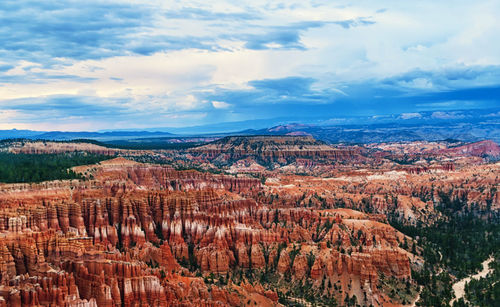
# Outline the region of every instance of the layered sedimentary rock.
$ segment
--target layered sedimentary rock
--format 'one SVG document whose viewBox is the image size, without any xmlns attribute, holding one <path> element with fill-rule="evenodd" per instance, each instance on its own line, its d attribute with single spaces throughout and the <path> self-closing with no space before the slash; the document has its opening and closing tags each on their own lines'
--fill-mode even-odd
<svg viewBox="0 0 500 307">
<path fill-rule="evenodd" d="M 440 150 L 439 153 L 447 155 L 458 156 L 479 156 L 477 157 L 490 156 L 496 157 L 500 156 L 500 146 L 493 141 L 487 140 L 468 144 L 464 145 Z"/>
<path fill-rule="evenodd" d="M 499 163 L 484 165 L 480 157 L 455 158 L 449 155 L 428 156 L 446 147 L 431 144 L 419 151 L 418 146 L 381 145 L 361 153 L 354 147 L 347 149 L 330 147 L 307 138 L 289 137 L 275 140 L 255 138 L 246 143 L 241 139 L 231 139 L 231 151 L 222 143 L 207 145 L 191 152 L 194 162 L 231 157 L 246 159 L 249 165 L 244 172 L 258 171 L 262 177 L 240 174 L 236 167 L 232 175 L 218 175 L 190 170 L 182 171 L 166 166 L 139 163 L 121 158 L 72 169 L 88 177 L 87 181 L 55 181 L 36 184 L 0 184 L 0 305 L 159 306 L 207 306 L 278 305 L 278 293 L 296 301 L 291 290 L 309 287 L 320 297 L 334 298 L 341 305 L 349 298 L 356 296 L 358 304 L 380 306 L 389 302 L 380 284 L 383 276 L 402 282 L 411 281 L 411 265 L 418 267 L 423 260 L 411 252 L 417 248 L 414 242 L 387 224 L 389 217 L 410 223 L 431 223 L 437 212 L 434 207 L 446 200 L 459 200 L 465 207 L 496 210 L 500 208 Z M 291 160 L 271 172 L 255 166 L 256 160 L 267 161 Z M 294 174 L 296 170 L 318 170 L 322 176 L 306 176 Z M 411 156 L 398 151 L 413 147 Z"/>
<path fill-rule="evenodd" d="M 203 155 L 209 159 L 215 159 L 224 156 L 225 159 L 235 160 L 250 156 L 258 157 L 262 160 L 271 162 L 274 161 L 286 160 L 301 158 L 319 158 L 337 160 L 353 160 L 359 156 L 359 151 L 353 148 L 336 148 L 325 144 L 309 136 L 251 136 L 233 137 L 224 138 L 203 146 L 195 148 L 189 151 L 195 154 Z"/>
<path fill-rule="evenodd" d="M 97 166 L 77 168 L 81 172 L 91 169 L 94 179 L 88 182 L 64 182 L 33 185 L 4 185 L 0 197 L 0 226 L 3 238 L 0 248 L 1 279 L 4 291 L 0 293 L 7 304 L 55 305 L 70 304 L 109 306 L 119 305 L 130 306 L 139 303 L 145 305 L 176 305 L 187 295 L 189 304 L 215 302 L 238 305 L 248 296 L 256 296 L 272 305 L 276 303 L 277 293 L 260 287 L 229 285 L 222 288 L 209 287 L 189 269 L 197 268 L 202 275 L 211 273 L 232 276 L 235 269 L 267 270 L 291 274 L 293 279 L 316 279 L 322 276 L 320 262 L 311 270 L 307 254 L 300 252 L 292 262 L 288 254 L 293 242 L 300 242 L 305 248 L 320 251 L 327 238 L 345 234 L 333 233 L 334 227 L 316 244 L 313 240 L 313 230 L 325 220 L 342 223 L 338 216 L 322 217 L 317 213 L 304 209 L 283 208 L 273 209 L 240 195 L 258 193 L 262 188 L 259 180 L 203 174 L 192 171 L 181 172 L 165 167 L 138 164 L 122 159 L 114 159 Z M 395 268 L 387 269 L 380 263 L 388 260 L 387 253 L 366 251 L 369 262 L 362 257 L 348 256 L 332 249 L 350 270 L 336 274 L 344 276 L 376 275 L 378 269 L 398 277 L 408 277 L 409 263 L 401 260 Z M 372 273 L 360 272 L 368 264 L 375 268 Z M 375 285 L 377 279 L 361 277 Z M 338 247 L 346 242 L 330 242 Z M 333 257 L 329 263 L 340 264 Z M 238 291 L 239 295 L 231 295 L 229 291 Z M 285 221 L 286 226 L 277 221 Z"/>
<path fill-rule="evenodd" d="M 199 278 L 180 266 L 179 262 L 191 260 L 205 272 L 228 272 L 230 263 L 234 264 L 234 255 L 226 250 L 237 222 L 245 223 L 245 216 L 259 207 L 255 202 L 244 200 L 232 193 L 258 189 L 261 181 L 254 179 L 209 175 L 191 171 L 180 172 L 166 167 L 142 165 L 121 159 L 116 159 L 92 167 L 93 181 L 83 182 L 73 181 L 48 183 L 33 185 L 3 185 L 0 194 L 0 236 L 1 298 L 8 305 L 33 305 L 134 306 L 138 305 L 159 306 L 186 304 L 224 304 L 241 305 L 242 296 L 232 296 L 227 289 L 209 287 Z M 277 297 L 273 300 L 266 297 L 265 293 L 247 289 L 241 293 L 263 296 L 270 305 L 276 304 Z"/>
</svg>

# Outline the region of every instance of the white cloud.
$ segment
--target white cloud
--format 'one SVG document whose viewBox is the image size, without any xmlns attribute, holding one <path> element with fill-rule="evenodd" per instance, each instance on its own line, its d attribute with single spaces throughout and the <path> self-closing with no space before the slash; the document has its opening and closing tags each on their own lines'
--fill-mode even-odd
<svg viewBox="0 0 500 307">
<path fill-rule="evenodd" d="M 441 119 L 454 119 L 461 118 L 465 117 L 465 116 L 461 114 L 457 114 L 453 112 L 446 112 L 436 111 L 438 112 L 433 112 L 431 116 L 432 118 Z"/>
<path fill-rule="evenodd" d="M 231 105 L 228 103 L 221 101 L 212 101 L 212 104 L 214 108 L 219 109 L 226 109 L 230 107 Z"/>
<path fill-rule="evenodd" d="M 402 115 L 401 113 L 401 118 L 404 119 L 411 119 L 416 118 L 420 118 L 423 116 L 419 113 L 403 113 Z"/>
<path fill-rule="evenodd" d="M 167 2 L 157 0 L 149 3 L 154 17 L 151 24 L 130 35 L 131 45 L 139 38 L 157 35 L 199 39 L 213 48 L 200 49 L 195 46 L 159 51 L 142 56 L 130 51 L 109 57 L 82 60 L 69 58 L 59 59 L 65 65 L 47 65 L 26 59 L 19 60 L 16 65 L 1 77 L 12 79 L 0 79 L 0 100 L 43 97 L 58 95 L 83 95 L 96 97 L 96 104 L 107 104 L 109 99 L 121 99 L 120 104 L 133 112 L 148 110 L 172 119 L 175 112 L 193 111 L 191 119 L 189 114 L 180 115 L 186 125 L 197 123 L 207 104 L 220 111 L 237 105 L 237 101 L 200 101 L 197 94 L 210 91 L 215 88 L 251 90 L 247 83 L 253 80 L 284 78 L 290 76 L 310 77 L 318 80 L 313 87 L 318 90 L 335 88 L 347 96 L 342 86 L 363 81 L 374 82 L 416 70 L 425 71 L 438 71 L 443 69 L 476 65 L 500 65 L 500 41 L 496 38 L 500 32 L 500 2 L 492 0 L 446 2 L 429 0 L 413 2 L 365 1 L 353 3 L 349 1 L 334 2 L 324 1 L 223 1 L 201 2 L 197 1 Z M 287 26 L 313 22 L 326 22 L 323 26 L 299 29 L 300 43 L 304 48 L 285 48 L 282 42 L 272 40 L 266 43 L 272 49 L 252 50 L 245 47 L 250 34 L 262 37 L 274 31 L 283 31 L 286 39 Z M 433 90 L 440 89 L 433 79 L 420 77 L 411 80 L 399 81 L 398 85 L 409 90 Z M 3 126 L 22 122 L 24 114 L 0 112 Z M 364 18 L 375 23 L 347 28 L 333 22 L 359 19 Z M 235 14 L 225 19 L 210 19 L 208 13 L 221 14 Z M 198 10 L 197 17 L 182 16 L 184 9 Z M 81 79 L 48 78 L 47 75 L 77 76 Z M 166 17 L 166 13 L 179 11 L 179 18 Z M 481 82 L 487 82 L 491 76 L 485 75 Z M 109 126 L 118 123 L 117 119 L 109 121 Z M 0 58 L 0 62 L 10 63 L 9 59 Z M 54 127 L 65 123 L 53 123 Z M 135 0 L 137 5 L 144 2 Z"/>
<path fill-rule="evenodd" d="M 403 87 L 406 87 L 418 89 L 430 89 L 434 88 L 434 86 L 431 80 L 429 80 L 426 78 L 416 78 L 410 81 L 403 81 L 399 82 L 399 85 Z"/>
</svg>

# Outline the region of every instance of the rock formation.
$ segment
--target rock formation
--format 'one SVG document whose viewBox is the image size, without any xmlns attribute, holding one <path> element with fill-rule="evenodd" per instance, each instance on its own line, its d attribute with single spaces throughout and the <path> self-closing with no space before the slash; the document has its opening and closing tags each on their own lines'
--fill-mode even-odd
<svg viewBox="0 0 500 307">
<path fill-rule="evenodd" d="M 443 148 L 432 143 L 426 151 L 412 145 L 382 145 L 364 148 L 335 148 L 306 137 L 291 136 L 286 138 L 262 137 L 224 139 L 177 155 L 200 163 L 225 158 L 274 163 L 287 162 L 271 171 L 254 168 L 262 177 L 255 176 L 250 166 L 242 175 L 237 168 L 232 176 L 191 170 L 177 170 L 170 166 L 138 163 L 122 157 L 72 169 L 88 178 L 84 181 L 54 181 L 35 184 L 0 184 L 0 306 L 74 306 L 207 306 L 278 305 L 278 297 L 297 300 L 294 290 L 311 289 L 317 296 L 334 299 L 342 305 L 346 299 L 356 296 L 358 305 L 382 306 L 389 301 L 379 285 L 384 276 L 402 283 L 412 280 L 411 268 L 420 266 L 423 261 L 408 248 L 417 244 L 389 225 L 388 220 L 393 217 L 407 223 L 431 223 L 438 213 L 434 207 L 445 199 L 459 200 L 471 210 L 475 208 L 496 210 L 500 209 L 499 164 L 486 164 L 475 154 L 452 158 L 450 152 L 438 153 Z M 321 176 L 295 175 L 297 169 L 319 171 Z M 413 150 L 405 157 L 404 148 Z M 171 153 L 158 152 L 165 157 Z"/>
</svg>

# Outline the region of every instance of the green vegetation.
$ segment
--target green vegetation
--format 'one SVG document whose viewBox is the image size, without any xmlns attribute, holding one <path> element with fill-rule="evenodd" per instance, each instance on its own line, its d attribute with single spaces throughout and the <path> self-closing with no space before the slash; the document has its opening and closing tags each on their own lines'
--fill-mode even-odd
<svg viewBox="0 0 500 307">
<path fill-rule="evenodd" d="M 269 261 L 269 249 L 262 244 L 261 247 L 264 254 L 265 263 L 265 267 L 261 269 L 256 269 L 251 266 L 248 268 L 243 268 L 236 266 L 231 272 L 227 274 L 225 280 L 231 280 L 233 284 L 240 285 L 244 282 L 252 284 L 258 282 L 266 288 L 274 291 L 278 294 L 279 302 L 286 306 L 338 306 L 334 296 L 330 295 L 326 289 L 328 283 L 325 277 L 319 288 L 314 286 L 310 279 L 300 280 L 291 279 L 291 269 L 293 266 L 293 262 L 300 253 L 300 246 L 294 245 L 289 253 L 291 259 L 290 268 L 284 275 L 284 276 L 277 272 L 278 259 L 276 257 L 274 261 Z M 311 252 L 305 255 L 309 264 L 307 275 L 309 274 L 310 268 L 314 262 L 314 256 Z M 277 246 L 277 255 L 280 255 L 282 250 L 287 248 L 287 243 L 281 243 Z M 215 277 L 221 280 L 221 274 Z M 209 275 L 206 280 L 211 280 Z M 329 288 L 332 288 L 331 281 Z M 356 306 L 353 304 L 347 306 Z"/>
<path fill-rule="evenodd" d="M 81 175 L 74 172 L 69 168 L 80 165 L 94 164 L 110 158 L 109 156 L 88 154 L 84 153 L 56 154 L 16 154 L 4 152 L 0 152 L 0 182 L 7 183 L 18 183 L 39 182 L 51 180 L 74 179 L 84 179 Z"/>
<path fill-rule="evenodd" d="M 494 270 L 484 278 L 477 280 L 472 280 L 466 285 L 465 290 L 465 296 L 468 302 L 470 302 L 472 306 L 497 306 L 500 302 L 500 251 L 495 256 L 495 260 L 488 265 Z M 471 306 L 462 301 L 453 306 Z"/>
<path fill-rule="evenodd" d="M 438 221 L 433 225 L 429 227 L 416 226 L 404 226 L 393 223 L 394 226 L 404 233 L 413 237 L 419 237 L 419 245 L 423 246 L 422 254 L 426 261 L 432 266 L 439 264 L 447 268 L 447 270 L 458 278 L 462 278 L 473 273 L 481 268 L 481 262 L 485 260 L 491 254 L 500 248 L 500 224 L 491 220 L 484 220 L 477 217 L 474 214 L 470 213 L 466 215 L 450 215 L 447 220 L 443 219 Z"/>
<path fill-rule="evenodd" d="M 92 144 L 112 149 L 150 150 L 184 150 L 206 144 L 206 142 L 190 139 L 192 138 L 186 137 L 182 138 L 185 142 L 178 142 L 179 138 L 169 137 L 165 137 L 161 138 L 144 138 L 125 140 L 119 140 L 99 141 L 91 139 L 52 140 L 42 139 L 24 139 L 20 138 L 16 139 L 6 139 L 0 140 L 0 148 L 15 142 L 40 142 L 63 143 L 85 143 Z"/>
<path fill-rule="evenodd" d="M 469 207 L 464 199 L 450 198 L 451 192 L 447 195 L 439 193 L 442 200 L 436 207 L 443 216 L 430 226 L 419 224 L 414 226 L 402 223 L 396 218 L 390 219 L 391 224 L 400 231 L 415 239 L 422 248 L 417 251 L 425 260 L 423 268 L 416 268 L 412 273 L 413 279 L 423 287 L 418 305 L 423 306 L 448 306 L 453 296 L 452 289 L 452 275 L 460 279 L 481 269 L 481 263 L 492 254 L 500 252 L 500 217 L 487 210 L 482 210 L 475 206 Z M 496 306 L 487 304 L 478 306 Z M 471 288 L 471 293 L 478 293 Z M 478 284 L 477 289 L 482 287 Z"/>
<path fill-rule="evenodd" d="M 192 163 L 186 159 L 181 161 L 177 160 L 173 162 L 167 159 L 160 155 L 152 155 L 146 154 L 148 155 L 139 155 L 141 156 L 129 155 L 131 156 L 124 155 L 125 158 L 141 163 L 146 163 L 162 165 L 167 165 L 172 167 L 176 170 L 180 171 L 189 170 L 193 170 L 201 172 L 206 172 L 214 174 L 218 174 L 233 175 L 235 174 L 230 174 L 218 168 L 203 168 L 199 166 L 194 163 Z"/>
<path fill-rule="evenodd" d="M 197 141 L 190 141 L 188 137 L 184 138 L 187 142 L 180 143 L 171 141 L 173 139 L 178 140 L 178 138 L 163 137 L 161 138 L 142 138 L 126 140 L 121 140 L 99 141 L 91 139 L 76 139 L 60 141 L 52 140 L 49 142 L 70 143 L 87 143 L 109 148 L 121 149 L 142 150 L 184 150 L 205 144 L 205 142 Z M 19 141 L 27 141 L 22 139 Z"/>
<path fill-rule="evenodd" d="M 407 155 L 403 155 L 402 157 L 389 157 L 389 160 L 401 165 L 411 165 L 415 163 L 418 159 L 414 157 L 411 157 Z"/>
<path fill-rule="evenodd" d="M 169 139 L 140 139 L 136 140 L 121 140 L 102 142 L 93 142 L 102 146 L 110 148 L 128 149 L 137 150 L 187 150 L 187 149 L 196 147 L 206 144 L 203 142 L 191 142 L 191 141 L 180 143 L 169 142 Z"/>
<path fill-rule="evenodd" d="M 385 293 L 387 293 L 390 298 L 404 305 L 408 304 L 416 298 L 418 292 L 418 288 L 408 280 L 401 280 L 397 278 L 393 277 L 387 277 L 383 274 L 381 274 L 377 287 Z"/>
</svg>

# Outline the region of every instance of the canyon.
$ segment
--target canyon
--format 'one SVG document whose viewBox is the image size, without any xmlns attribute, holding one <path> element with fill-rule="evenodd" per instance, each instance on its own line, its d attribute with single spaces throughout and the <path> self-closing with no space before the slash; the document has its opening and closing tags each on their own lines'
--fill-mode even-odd
<svg viewBox="0 0 500 307">
<path fill-rule="evenodd" d="M 308 136 L 264 137 L 226 137 L 202 146 L 184 150 L 129 150 L 108 148 L 93 144 L 37 142 L 13 144 L 7 151 L 17 154 L 57 154 L 78 152 L 107 155 L 109 159 L 96 164 L 76 166 L 71 169 L 85 180 L 60 180 L 31 183 L 0 184 L 0 306 L 279 306 L 291 301 L 315 300 L 318 305 L 404 306 L 417 300 L 419 289 L 412 274 L 424 268 L 423 250 L 418 241 L 393 227 L 390 222 L 394 220 L 409 225 L 431 225 L 443 215 L 436 206 L 447 199 L 460 199 L 470 209 L 493 217 L 500 208 L 500 163 L 494 160 L 499 152 L 495 142 L 453 147 L 440 142 L 375 144 L 363 146 L 335 146 L 324 144 Z"/>
</svg>

